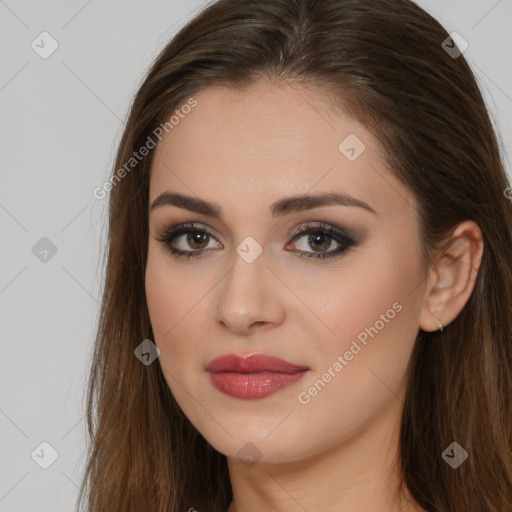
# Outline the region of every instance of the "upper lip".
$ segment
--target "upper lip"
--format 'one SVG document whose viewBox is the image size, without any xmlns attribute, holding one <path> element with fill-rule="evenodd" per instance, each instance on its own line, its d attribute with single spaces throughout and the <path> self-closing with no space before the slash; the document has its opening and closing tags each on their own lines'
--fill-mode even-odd
<svg viewBox="0 0 512 512">
<path fill-rule="evenodd" d="M 294 373 L 301 371 L 309 370 L 309 368 L 304 366 L 294 364 L 276 357 L 262 354 L 253 354 L 245 357 L 233 354 L 226 354 L 218 357 L 214 359 L 207 365 L 206 370 L 212 372 L 225 372 L 248 373 L 264 372 L 289 373 Z"/>
</svg>

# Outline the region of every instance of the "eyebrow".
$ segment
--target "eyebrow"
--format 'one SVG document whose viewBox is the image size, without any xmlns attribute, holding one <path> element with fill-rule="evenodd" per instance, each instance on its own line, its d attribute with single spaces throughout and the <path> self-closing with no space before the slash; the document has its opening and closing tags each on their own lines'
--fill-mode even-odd
<svg viewBox="0 0 512 512">
<path fill-rule="evenodd" d="M 273 217 L 280 217 L 292 213 L 316 208 L 324 206 L 339 205 L 346 206 L 359 207 L 377 215 L 377 212 L 369 205 L 363 201 L 344 193 L 322 193 L 320 194 L 310 194 L 290 196 L 279 199 L 270 206 L 269 211 Z M 165 205 L 171 205 L 211 217 L 221 219 L 223 218 L 222 208 L 219 204 L 201 199 L 197 197 L 189 196 L 179 193 L 167 191 L 158 196 L 153 202 L 150 208 L 150 212 Z"/>
</svg>

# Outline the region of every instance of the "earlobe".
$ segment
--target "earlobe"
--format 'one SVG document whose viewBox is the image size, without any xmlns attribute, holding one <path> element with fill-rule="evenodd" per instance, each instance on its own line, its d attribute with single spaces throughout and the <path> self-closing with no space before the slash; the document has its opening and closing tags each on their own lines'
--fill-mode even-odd
<svg viewBox="0 0 512 512">
<path fill-rule="evenodd" d="M 419 328 L 427 332 L 443 331 L 447 325 L 457 317 L 471 296 L 481 262 L 484 246 L 482 233 L 478 225 L 473 221 L 464 221 L 455 228 L 443 247 L 439 252 L 432 263 L 432 269 L 427 281 L 425 300 L 420 315 Z"/>
</svg>

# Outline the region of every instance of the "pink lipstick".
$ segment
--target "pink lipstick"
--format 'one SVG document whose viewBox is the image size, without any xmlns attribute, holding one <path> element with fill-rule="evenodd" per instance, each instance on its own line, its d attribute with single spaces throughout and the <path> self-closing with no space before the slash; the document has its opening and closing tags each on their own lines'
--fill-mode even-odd
<svg viewBox="0 0 512 512">
<path fill-rule="evenodd" d="M 294 384 L 304 377 L 309 368 L 291 363 L 276 357 L 258 354 L 243 357 L 232 354 L 216 357 L 207 365 L 206 369 L 210 374 L 212 384 L 220 391 L 229 396 L 242 399 L 256 399 L 263 398 Z"/>
</svg>

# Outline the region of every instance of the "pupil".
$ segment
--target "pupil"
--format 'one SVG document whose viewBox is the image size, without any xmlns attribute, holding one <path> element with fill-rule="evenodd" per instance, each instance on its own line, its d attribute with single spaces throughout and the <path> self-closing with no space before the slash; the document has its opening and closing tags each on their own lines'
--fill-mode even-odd
<svg viewBox="0 0 512 512">
<path fill-rule="evenodd" d="M 310 242 L 314 242 L 315 244 L 319 244 L 324 246 L 319 248 L 323 249 L 327 249 L 328 248 L 330 244 L 328 240 L 326 239 L 325 241 L 324 238 L 324 234 L 320 233 L 316 233 L 318 234 L 311 234 L 310 237 Z M 324 241 L 323 245 L 322 243 L 322 239 Z"/>
<path fill-rule="evenodd" d="M 204 244 L 205 240 L 208 235 L 204 233 L 201 233 L 197 232 L 195 233 L 189 234 L 188 239 L 193 243 L 191 244 L 195 244 L 199 245 Z"/>
</svg>

